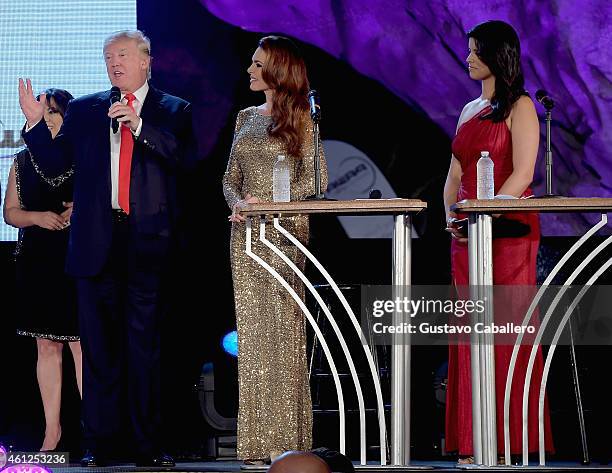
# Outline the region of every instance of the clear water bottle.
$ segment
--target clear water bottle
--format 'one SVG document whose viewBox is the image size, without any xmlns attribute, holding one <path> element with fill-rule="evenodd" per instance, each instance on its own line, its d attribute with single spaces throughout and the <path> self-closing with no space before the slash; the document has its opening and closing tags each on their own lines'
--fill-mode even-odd
<svg viewBox="0 0 612 473">
<path fill-rule="evenodd" d="M 290 202 L 290 169 L 288 161 L 284 155 L 278 155 L 273 170 L 273 202 Z"/>
<path fill-rule="evenodd" d="M 494 199 L 494 164 L 492 160 L 489 156 L 489 151 L 482 151 L 479 159 L 477 163 L 477 199 Z"/>
</svg>

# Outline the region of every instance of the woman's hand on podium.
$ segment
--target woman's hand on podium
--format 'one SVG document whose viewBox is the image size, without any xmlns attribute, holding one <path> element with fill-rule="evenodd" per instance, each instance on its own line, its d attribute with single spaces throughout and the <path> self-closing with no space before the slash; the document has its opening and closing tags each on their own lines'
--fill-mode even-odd
<svg viewBox="0 0 612 473">
<path fill-rule="evenodd" d="M 258 197 L 254 197 L 247 193 L 246 197 L 242 200 L 238 201 L 233 207 L 233 213 L 227 218 L 231 222 L 240 223 L 246 221 L 245 217 L 242 216 L 238 213 L 245 208 L 250 204 L 260 203 Z"/>
<path fill-rule="evenodd" d="M 460 224 L 464 223 L 465 225 L 465 221 L 457 219 L 456 213 L 452 211 L 448 213 L 445 230 L 450 233 L 452 238 L 460 242 L 466 242 L 467 240 L 465 232 L 465 226 Z"/>
</svg>

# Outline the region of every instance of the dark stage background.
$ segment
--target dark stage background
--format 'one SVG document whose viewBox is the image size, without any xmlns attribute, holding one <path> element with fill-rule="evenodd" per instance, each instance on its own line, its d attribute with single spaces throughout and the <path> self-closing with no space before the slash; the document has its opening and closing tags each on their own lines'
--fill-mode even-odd
<svg viewBox="0 0 612 473">
<path fill-rule="evenodd" d="M 217 406 L 222 415 L 235 416 L 237 403 L 235 360 L 221 350 L 221 337 L 235 328 L 228 243 L 229 239 L 228 211 L 222 194 L 221 178 L 226 166 L 237 110 L 263 102 L 263 97 L 249 92 L 246 70 L 261 34 L 243 31 L 210 15 L 197 0 L 166 2 L 138 1 L 138 26 L 153 40 L 153 82 L 158 88 L 188 99 L 194 104 L 200 152 L 205 158 L 196 172 L 184 177 L 186 217 L 182 224 L 181 248 L 174 260 L 164 330 L 164 404 L 168 451 L 181 456 L 199 456 L 209 431 L 202 417 L 196 389 L 203 363 L 213 361 L 216 373 Z M 413 282 L 417 284 L 445 284 L 449 282 L 449 240 L 445 232 L 441 196 L 450 154 L 450 138 L 416 106 L 411 107 L 379 83 L 356 72 L 350 65 L 308 44 L 300 43 L 308 64 L 312 87 L 320 91 L 324 118 L 321 126 L 323 138 L 349 142 L 372 158 L 401 197 L 418 198 L 428 201 L 428 211 L 414 222 L 420 238 L 413 243 Z M 0 404 L 0 443 L 17 445 L 22 450 L 39 448 L 44 424 L 34 369 L 36 351 L 33 340 L 14 336 L 15 319 L 18 315 L 18 302 L 8 297 L 1 322 L 2 344 L 2 382 Z M 313 218 L 313 250 L 339 282 L 347 284 L 385 284 L 390 282 L 391 240 L 350 240 L 334 218 Z M 443 406 L 436 398 L 435 382 L 443 367 L 447 351 L 443 348 L 416 347 L 413 352 L 413 457 L 428 458 L 439 453 L 440 437 L 443 431 Z M 549 384 L 556 446 L 560 458 L 578 458 L 579 443 L 572 389 L 566 354 L 561 351 Z M 70 359 L 66 351 L 63 420 L 65 438 L 69 448 L 78 449 L 79 425 L 78 401 Z M 2 293 L 10 295 L 13 291 L 12 242 L 0 245 Z M 601 375 L 587 359 L 598 355 L 585 354 L 580 373 L 596 387 Z M 545 243 L 552 253 L 569 245 L 571 238 L 549 238 Z M 318 429 L 314 446 L 334 446 L 336 435 L 327 437 Z M 586 397 L 587 408 L 593 404 L 591 397 Z"/>
</svg>

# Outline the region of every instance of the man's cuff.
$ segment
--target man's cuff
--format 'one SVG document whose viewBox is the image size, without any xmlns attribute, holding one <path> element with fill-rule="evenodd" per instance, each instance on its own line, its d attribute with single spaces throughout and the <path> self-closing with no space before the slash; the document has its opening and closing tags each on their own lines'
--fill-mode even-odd
<svg viewBox="0 0 612 473">
<path fill-rule="evenodd" d="M 34 124 L 35 125 L 29 126 L 28 126 L 26 122 L 25 133 L 27 133 L 31 130 L 43 120 L 41 119 Z"/>
<path fill-rule="evenodd" d="M 138 138 L 141 132 L 143 121 L 144 120 L 140 119 L 139 124 L 137 128 L 133 133 L 134 137 L 137 138 Z"/>
</svg>

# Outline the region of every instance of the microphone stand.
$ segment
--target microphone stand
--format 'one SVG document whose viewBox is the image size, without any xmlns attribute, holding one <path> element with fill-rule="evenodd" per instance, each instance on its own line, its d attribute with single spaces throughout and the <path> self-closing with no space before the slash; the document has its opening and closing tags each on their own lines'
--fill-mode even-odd
<svg viewBox="0 0 612 473">
<path fill-rule="evenodd" d="M 552 107 L 554 107 L 554 103 L 548 102 L 543 102 L 546 112 L 545 118 L 546 126 L 546 142 L 545 155 L 546 177 L 546 193 L 538 198 L 548 198 L 563 197 L 552 192 L 552 176 L 553 162 L 552 157 L 551 134 Z"/>
<path fill-rule="evenodd" d="M 321 165 L 320 161 L 319 138 L 319 130 L 320 114 L 313 114 L 311 116 L 313 123 L 313 131 L 314 153 L 314 161 L 315 183 L 315 194 L 306 198 L 305 200 L 336 200 L 332 199 L 326 198 L 321 188 Z"/>
<path fill-rule="evenodd" d="M 313 122 L 313 129 L 314 151 L 314 160 L 315 182 L 315 192 L 314 199 L 321 200 L 325 198 L 322 192 L 321 187 L 320 150 L 319 152 L 319 119 L 314 117 Z"/>
</svg>

